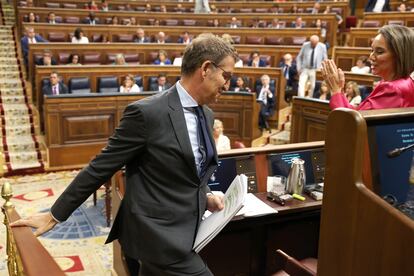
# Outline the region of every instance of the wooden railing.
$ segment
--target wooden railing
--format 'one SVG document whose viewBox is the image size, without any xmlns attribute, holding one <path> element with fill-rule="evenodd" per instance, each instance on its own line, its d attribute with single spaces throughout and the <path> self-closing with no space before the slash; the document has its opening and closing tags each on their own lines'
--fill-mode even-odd
<svg viewBox="0 0 414 276">
<path fill-rule="evenodd" d="M 65 275 L 58 265 L 47 251 L 33 234 L 30 227 L 10 227 L 10 223 L 11 223 L 19 219 L 20 217 L 12 204 L 10 200 L 13 195 L 10 183 L 5 182 L 2 187 L 2 196 L 5 202 L 2 208 L 4 216 L 4 223 L 6 227 L 6 240 L 7 264 L 9 275 L 16 276 L 24 275 L 29 276 L 34 276 L 55 275 L 53 276 Z"/>
</svg>

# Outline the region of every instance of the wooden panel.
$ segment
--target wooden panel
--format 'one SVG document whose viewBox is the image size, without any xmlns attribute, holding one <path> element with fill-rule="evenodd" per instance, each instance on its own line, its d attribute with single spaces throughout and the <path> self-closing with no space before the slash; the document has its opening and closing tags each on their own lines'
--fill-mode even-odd
<svg viewBox="0 0 414 276">
<path fill-rule="evenodd" d="M 98 140 L 106 140 L 112 133 L 114 129 L 114 114 L 98 114 L 94 115 L 90 114 L 88 115 L 84 115 L 66 116 L 62 118 L 63 122 L 62 124 L 63 134 L 63 143 L 66 144 L 79 143 L 87 141 Z"/>
<path fill-rule="evenodd" d="M 346 71 L 350 71 L 352 67 L 356 65 L 356 63 L 357 59 L 361 56 L 365 56 L 368 58 L 371 52 L 371 48 L 365 47 L 342 47 L 336 46 L 333 50 L 333 55 L 332 57 L 335 62 L 342 70 Z"/>
<path fill-rule="evenodd" d="M 329 103 L 327 101 L 323 101 L 315 99 L 295 97 L 293 100 L 292 117 L 291 139 L 291 143 L 306 142 L 313 141 L 317 141 L 324 140 L 325 135 L 326 123 L 328 115 L 330 111 Z"/>
<path fill-rule="evenodd" d="M 371 45 L 372 40 L 376 35 L 378 31 L 378 28 L 351 28 L 349 35 L 349 39 L 348 40 L 347 45 L 353 47 L 370 47 Z"/>
<path fill-rule="evenodd" d="M 72 166 L 81 166 L 85 164 L 105 146 L 108 138 L 113 132 L 121 117 L 126 104 L 153 94 L 138 93 L 134 95 L 129 94 L 105 95 L 97 94 L 83 97 L 63 96 L 45 97 L 45 133 L 48 149 L 49 165 L 53 168 Z M 239 140 L 249 146 L 252 140 L 260 136 L 257 130 L 257 120 L 251 119 L 257 117 L 257 113 L 252 116 L 256 109 L 255 94 L 245 93 L 224 93 L 221 100 L 210 106 L 215 113 L 215 117 L 222 120 L 226 127 L 226 133 L 232 142 Z"/>
<path fill-rule="evenodd" d="M 407 22 L 412 22 L 414 19 L 414 14 L 411 12 L 396 12 L 392 11 L 394 12 L 383 12 L 379 13 L 371 12 L 365 12 L 364 15 L 364 20 L 371 21 L 378 21 L 380 22 L 380 26 L 388 24 L 390 20 L 391 21 L 397 20 L 398 21 L 403 21 L 403 22 L 405 26 L 409 26 Z"/>
</svg>

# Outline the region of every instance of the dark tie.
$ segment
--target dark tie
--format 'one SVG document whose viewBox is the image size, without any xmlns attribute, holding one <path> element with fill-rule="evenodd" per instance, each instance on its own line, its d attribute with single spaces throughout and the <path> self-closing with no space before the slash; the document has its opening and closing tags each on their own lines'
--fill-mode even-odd
<svg viewBox="0 0 414 276">
<path fill-rule="evenodd" d="M 199 142 L 199 150 L 202 156 L 202 158 L 200 164 L 200 178 L 203 177 L 206 172 L 206 170 L 208 166 L 212 160 L 214 155 L 214 151 L 212 145 L 211 140 L 208 134 L 206 120 L 205 122 L 205 117 L 201 106 L 196 106 L 198 107 L 194 107 L 195 113 L 197 117 L 198 123 L 198 132 L 200 141 Z"/>
<path fill-rule="evenodd" d="M 311 69 L 314 69 L 314 56 L 315 48 L 312 48 L 311 56 L 310 61 L 310 65 Z"/>
<path fill-rule="evenodd" d="M 53 86 L 52 91 L 52 95 L 57 95 L 57 93 L 56 86 Z"/>
<path fill-rule="evenodd" d="M 289 66 L 287 65 L 285 65 L 284 71 L 284 75 L 286 79 L 289 79 Z"/>
</svg>

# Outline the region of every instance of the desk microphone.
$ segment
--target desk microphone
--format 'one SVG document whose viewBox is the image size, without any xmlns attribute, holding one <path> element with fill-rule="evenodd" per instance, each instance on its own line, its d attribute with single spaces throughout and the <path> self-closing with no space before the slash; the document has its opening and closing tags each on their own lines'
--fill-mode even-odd
<svg viewBox="0 0 414 276">
<path fill-rule="evenodd" d="M 392 150 L 387 153 L 388 158 L 393 158 L 398 156 L 402 153 L 409 149 L 414 148 L 414 144 L 412 144 L 405 147 L 397 148 L 396 148 Z"/>
</svg>

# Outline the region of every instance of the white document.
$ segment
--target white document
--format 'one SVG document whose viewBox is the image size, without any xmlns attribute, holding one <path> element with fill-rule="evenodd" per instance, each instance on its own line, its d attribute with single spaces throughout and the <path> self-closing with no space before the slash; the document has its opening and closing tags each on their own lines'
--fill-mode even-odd
<svg viewBox="0 0 414 276">
<path fill-rule="evenodd" d="M 255 196 L 254 194 L 248 193 L 245 199 L 245 201 L 243 207 L 237 214 L 237 216 L 249 217 L 260 216 L 277 213 L 277 211 Z"/>
<path fill-rule="evenodd" d="M 241 208 L 244 202 L 245 198 L 247 194 L 247 177 L 244 175 L 237 175 L 230 186 L 227 190 L 223 198 L 224 202 L 224 209 L 220 211 L 213 213 L 200 223 L 196 238 L 194 244 L 193 248 L 197 253 L 217 235 L 234 216 Z"/>
</svg>

